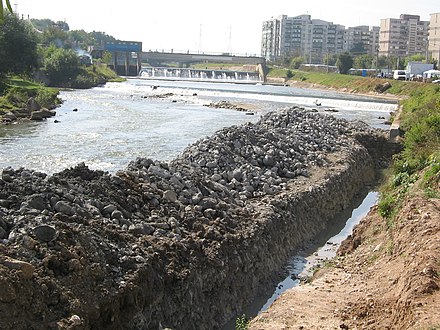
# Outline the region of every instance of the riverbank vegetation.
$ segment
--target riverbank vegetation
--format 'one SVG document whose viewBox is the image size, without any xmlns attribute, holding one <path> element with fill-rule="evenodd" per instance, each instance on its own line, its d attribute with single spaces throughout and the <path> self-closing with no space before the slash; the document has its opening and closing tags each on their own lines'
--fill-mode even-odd
<svg viewBox="0 0 440 330">
<path fill-rule="evenodd" d="M 395 156 L 392 172 L 387 183 L 383 188 L 379 205 L 379 211 L 391 228 L 394 224 L 394 218 L 408 194 L 420 194 L 428 198 L 440 198 L 440 86 L 431 84 L 423 84 L 413 88 L 409 93 L 409 98 L 402 100 L 401 129 L 403 133 L 403 151 Z M 419 186 L 414 189 L 415 184 Z"/>
<path fill-rule="evenodd" d="M 33 82 L 16 76 L 12 77 L 9 77 L 0 82 L 0 108 L 0 118 L 6 112 L 18 108 L 25 108 L 27 102 L 30 98 L 34 98 L 42 107 L 51 108 L 61 102 L 58 98 L 59 89 L 55 88 L 47 87 L 40 83 Z"/>
<path fill-rule="evenodd" d="M 90 55 L 85 52 L 88 46 L 94 45 L 117 39 L 100 32 L 87 33 L 83 31 L 70 31 L 66 22 L 54 22 L 48 19 L 42 20 L 24 20 L 9 12 L 1 10 L 3 15 L 0 27 L 0 118 L 11 110 L 25 108 L 29 99 L 34 98 L 41 107 L 52 107 L 58 103 L 58 88 L 90 88 L 111 81 L 121 81 L 120 77 L 106 65 L 109 56 L 104 56 L 102 60 L 93 61 Z"/>
</svg>

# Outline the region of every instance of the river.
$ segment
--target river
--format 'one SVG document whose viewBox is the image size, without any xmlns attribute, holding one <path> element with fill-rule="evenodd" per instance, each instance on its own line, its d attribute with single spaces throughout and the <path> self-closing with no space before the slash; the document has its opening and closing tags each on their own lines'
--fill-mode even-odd
<svg viewBox="0 0 440 330">
<path fill-rule="evenodd" d="M 23 167 L 51 174 L 85 161 L 90 168 L 103 170 L 113 173 L 122 168 L 137 157 L 146 157 L 162 160 L 171 160 L 187 146 L 199 139 L 212 134 L 221 128 L 250 121 L 257 121 L 261 114 L 282 107 L 297 105 L 309 108 L 316 108 L 320 111 L 332 110 L 331 114 L 339 117 L 362 120 L 375 127 L 388 128 L 383 123 L 383 117 L 387 118 L 390 112 L 397 108 L 396 102 L 368 97 L 319 90 L 294 88 L 282 86 L 172 81 L 157 81 L 137 79 L 130 79 L 122 83 L 108 83 L 104 86 L 85 90 L 61 91 L 63 103 L 57 110 L 57 116 L 42 122 L 27 122 L 0 126 L 0 169 L 10 166 L 14 168 Z M 209 103 L 223 100 L 240 104 L 254 113 L 254 115 L 228 109 L 219 109 L 207 107 Z M 316 99 L 322 104 L 319 108 L 315 106 Z"/>
</svg>

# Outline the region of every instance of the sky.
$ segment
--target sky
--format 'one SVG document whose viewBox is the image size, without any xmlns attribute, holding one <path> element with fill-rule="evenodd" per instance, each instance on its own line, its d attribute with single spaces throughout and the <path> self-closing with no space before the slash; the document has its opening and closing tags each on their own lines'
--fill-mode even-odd
<svg viewBox="0 0 440 330">
<path fill-rule="evenodd" d="M 313 19 L 320 19 L 349 27 L 361 25 L 379 26 L 382 18 L 397 18 L 402 14 L 420 15 L 421 20 L 429 21 L 430 14 L 440 12 L 440 0 L 312 0 L 305 1 L 293 0 L 272 0 L 268 1 L 244 0 L 219 0 L 215 1 L 203 0 L 161 0 L 157 1 L 139 0 L 124 1 L 108 0 L 78 0 L 74 1 L 56 0 L 11 0 L 11 3 L 18 13 L 26 18 L 48 18 L 54 21 L 67 21 L 71 30 L 100 31 L 121 40 L 142 41 L 144 51 L 152 50 L 181 52 L 230 53 L 244 55 L 260 55 L 262 22 L 284 14 L 290 17 L 309 13 Z"/>
</svg>

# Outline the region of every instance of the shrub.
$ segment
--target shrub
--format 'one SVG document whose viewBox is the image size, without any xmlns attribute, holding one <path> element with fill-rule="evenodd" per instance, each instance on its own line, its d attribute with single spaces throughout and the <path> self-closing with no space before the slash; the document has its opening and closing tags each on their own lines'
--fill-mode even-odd
<svg viewBox="0 0 440 330">
<path fill-rule="evenodd" d="M 235 325 L 235 329 L 238 330 L 247 330 L 249 326 L 250 319 L 247 318 L 245 314 L 244 314 L 239 317 L 237 317 Z"/>
</svg>

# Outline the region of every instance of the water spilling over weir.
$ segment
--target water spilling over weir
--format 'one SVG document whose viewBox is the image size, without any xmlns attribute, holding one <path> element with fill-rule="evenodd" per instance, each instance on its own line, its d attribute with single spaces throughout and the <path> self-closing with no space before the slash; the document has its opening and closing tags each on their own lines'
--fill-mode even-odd
<svg viewBox="0 0 440 330">
<path fill-rule="evenodd" d="M 254 84 L 263 82 L 264 81 L 259 72 L 251 71 L 216 70 L 208 69 L 179 68 L 159 67 L 143 67 L 139 73 L 140 77 L 149 79 L 170 80 L 191 80 L 198 81 L 221 82 L 248 83 Z"/>
</svg>

